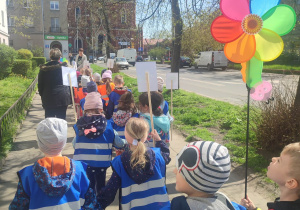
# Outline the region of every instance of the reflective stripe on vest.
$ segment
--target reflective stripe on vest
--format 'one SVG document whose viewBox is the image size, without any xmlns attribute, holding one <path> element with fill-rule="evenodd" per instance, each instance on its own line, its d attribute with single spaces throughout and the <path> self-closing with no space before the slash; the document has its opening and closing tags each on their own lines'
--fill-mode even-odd
<svg viewBox="0 0 300 210">
<path fill-rule="evenodd" d="M 102 95 L 102 97 L 105 101 L 106 99 L 107 98 L 109 97 L 106 95 Z"/>
<path fill-rule="evenodd" d="M 167 190 L 165 184 L 165 177 L 166 167 L 165 162 L 161 154 L 159 148 L 151 148 L 155 153 L 155 158 L 154 175 L 145 182 L 138 185 L 127 173 L 122 163 L 120 156 L 115 157 L 112 162 L 112 166 L 115 172 L 120 176 L 122 180 L 121 187 L 122 187 L 121 194 L 121 201 L 122 209 L 124 210 L 136 208 L 140 208 L 144 210 L 163 209 L 170 209 L 170 202 L 168 197 Z"/>
<path fill-rule="evenodd" d="M 157 194 L 159 195 L 153 195 L 145 198 L 132 200 L 131 202 L 126 204 L 122 204 L 122 209 L 124 210 L 131 209 L 135 207 L 141 207 L 139 208 L 144 209 L 143 207 L 147 205 L 155 202 L 158 203 L 162 203 L 169 202 L 169 198 L 167 194 L 161 194 L 163 195 Z M 165 208 L 168 209 L 170 208 Z"/>
<path fill-rule="evenodd" d="M 51 206 L 39 208 L 34 208 L 36 209 L 28 208 L 31 210 L 54 210 L 52 209 L 59 210 L 66 210 L 81 209 L 81 205 L 82 207 L 85 201 L 85 199 L 81 199 L 80 197 L 80 201 L 77 201 L 65 203 L 64 204 Z"/>
<path fill-rule="evenodd" d="M 88 143 L 76 143 L 75 145 L 75 149 L 111 149 L 112 147 L 112 143 L 108 144 L 96 144 L 96 145 Z"/>
<path fill-rule="evenodd" d="M 114 108 L 114 112 L 118 107 L 118 105 L 115 105 Z"/>
<path fill-rule="evenodd" d="M 140 184 L 135 184 L 125 188 L 122 188 L 122 195 L 125 196 L 130 195 L 128 194 L 133 193 L 143 191 L 154 188 L 163 187 L 165 186 L 165 179 L 163 176 L 163 178 L 156 180 L 154 180 Z"/>
<path fill-rule="evenodd" d="M 73 158 L 74 160 L 78 160 L 86 162 L 87 161 L 111 161 L 112 156 L 110 155 L 96 155 L 80 154 L 76 154 L 78 155 L 74 155 Z"/>
<path fill-rule="evenodd" d="M 117 131 L 118 135 L 121 136 L 125 136 L 125 131 Z"/>
</svg>

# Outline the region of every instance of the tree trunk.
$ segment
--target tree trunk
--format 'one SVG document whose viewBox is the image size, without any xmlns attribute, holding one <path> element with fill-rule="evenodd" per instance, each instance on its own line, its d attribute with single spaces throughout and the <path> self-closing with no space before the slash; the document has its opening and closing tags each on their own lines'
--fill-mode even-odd
<svg viewBox="0 0 300 210">
<path fill-rule="evenodd" d="M 300 77 L 299 75 L 298 85 L 296 95 L 294 105 L 296 109 L 297 107 L 299 111 L 300 109 Z"/>
<path fill-rule="evenodd" d="M 179 74 L 180 62 L 180 58 L 181 44 L 182 34 L 183 22 L 181 16 L 178 0 L 172 0 L 171 4 L 172 10 L 172 26 L 173 26 L 172 30 L 174 30 L 173 35 L 174 33 L 173 39 L 173 43 L 171 68 L 171 72 L 178 72 Z"/>
<path fill-rule="evenodd" d="M 110 58 L 111 47 L 111 43 L 112 39 L 111 32 L 109 24 L 108 16 L 106 12 L 106 7 L 104 7 L 103 12 L 104 19 L 105 25 L 104 23 L 105 27 L 104 25 L 106 32 L 107 39 L 106 46 L 106 53 L 107 59 Z"/>
</svg>

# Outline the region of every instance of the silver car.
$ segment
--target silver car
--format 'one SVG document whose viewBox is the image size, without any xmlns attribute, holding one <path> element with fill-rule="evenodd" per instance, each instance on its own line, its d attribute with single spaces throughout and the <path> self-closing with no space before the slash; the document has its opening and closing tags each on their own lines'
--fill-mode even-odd
<svg viewBox="0 0 300 210">
<path fill-rule="evenodd" d="M 114 59 L 115 65 L 116 65 L 120 68 L 124 68 L 128 69 L 129 68 L 129 64 L 125 58 L 121 57 L 117 57 Z"/>
</svg>

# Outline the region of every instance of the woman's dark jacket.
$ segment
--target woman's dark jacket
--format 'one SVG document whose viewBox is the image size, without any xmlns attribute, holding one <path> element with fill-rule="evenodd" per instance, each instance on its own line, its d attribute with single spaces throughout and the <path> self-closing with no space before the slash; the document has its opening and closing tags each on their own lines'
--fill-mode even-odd
<svg viewBox="0 0 300 210">
<path fill-rule="evenodd" d="M 38 90 L 42 100 L 42 104 L 43 108 L 56 108 L 64 106 L 69 106 L 67 105 L 71 104 L 71 100 L 70 87 L 68 86 L 63 86 L 62 71 L 62 66 L 67 66 L 67 63 L 60 63 L 57 61 L 51 61 L 46 64 L 40 66 L 40 69 L 38 77 Z"/>
</svg>

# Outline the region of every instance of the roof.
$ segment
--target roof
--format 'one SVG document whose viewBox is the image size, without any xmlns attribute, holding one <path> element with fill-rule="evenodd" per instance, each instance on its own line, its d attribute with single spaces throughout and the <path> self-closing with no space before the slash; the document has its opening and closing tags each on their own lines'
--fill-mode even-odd
<svg viewBox="0 0 300 210">
<path fill-rule="evenodd" d="M 157 45 L 155 44 L 160 43 L 164 41 L 164 39 L 145 39 L 147 38 L 143 39 L 143 44 L 146 45 Z"/>
</svg>

